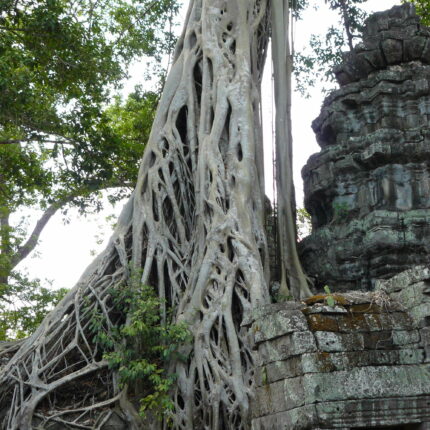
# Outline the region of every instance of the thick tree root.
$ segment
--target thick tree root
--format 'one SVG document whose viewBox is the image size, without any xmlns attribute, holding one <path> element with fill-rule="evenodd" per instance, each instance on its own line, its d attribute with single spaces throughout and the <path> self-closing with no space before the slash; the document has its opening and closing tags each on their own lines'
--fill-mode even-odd
<svg viewBox="0 0 430 430">
<path fill-rule="evenodd" d="M 142 268 L 142 282 L 155 287 L 166 308 L 161 311 L 167 319 L 167 308 L 173 309 L 173 321 L 187 321 L 195 338 L 186 362 L 171 363 L 170 370 L 179 376 L 173 395 L 174 402 L 173 429 L 246 429 L 250 427 L 249 406 L 253 385 L 253 359 L 249 334 L 241 325 L 244 314 L 254 307 L 269 302 L 267 283 L 267 249 L 263 225 L 262 152 L 260 113 L 260 82 L 267 44 L 269 15 L 267 0 L 193 0 L 190 5 L 185 29 L 178 45 L 174 64 L 168 78 L 142 163 L 137 187 L 121 216 L 109 246 L 86 271 L 77 285 L 23 345 L 1 372 L 0 411 L 3 429 L 30 430 L 39 422 L 43 429 L 53 420 L 71 429 L 102 428 L 115 406 L 131 429 L 148 428 L 139 419 L 133 404 L 119 387 L 116 375 L 108 370 L 102 352 L 92 338 L 91 319 L 95 313 L 104 315 L 105 330 L 124 322 L 125 316 L 117 313 L 111 299 L 112 288 L 125 284 L 130 275 L 129 267 Z"/>
</svg>

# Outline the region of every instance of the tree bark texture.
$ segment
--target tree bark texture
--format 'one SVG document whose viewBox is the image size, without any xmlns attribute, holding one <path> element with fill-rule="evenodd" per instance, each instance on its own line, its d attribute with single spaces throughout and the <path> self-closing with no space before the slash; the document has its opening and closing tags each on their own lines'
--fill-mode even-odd
<svg viewBox="0 0 430 430">
<path fill-rule="evenodd" d="M 3 428 L 10 430 L 30 430 L 36 422 L 43 427 L 52 422 L 62 423 L 65 428 L 102 428 L 115 405 L 132 429 L 148 428 L 141 421 L 132 402 L 119 386 L 116 375 L 109 370 L 90 331 L 91 316 L 96 311 L 104 315 L 107 329 L 121 323 L 124 317 L 115 313 L 111 298 L 112 288 L 123 285 L 130 276 L 130 267 L 142 269 L 141 282 L 154 286 L 165 304 L 164 317 L 172 309 L 174 322 L 187 321 L 194 338 L 187 361 L 171 363 L 169 370 L 178 376 L 174 399 L 173 428 L 178 430 L 207 429 L 250 429 L 250 400 L 252 396 L 254 368 L 250 334 L 241 324 L 245 314 L 254 307 L 268 303 L 268 255 L 263 223 L 264 213 L 262 185 L 263 172 L 260 112 L 260 85 L 269 34 L 270 13 L 267 0 L 191 0 L 184 30 L 177 47 L 173 66 L 168 77 L 141 166 L 138 183 L 118 222 L 118 226 L 106 250 L 90 265 L 76 286 L 44 321 L 35 334 L 28 339 L 3 369 L 0 378 L 0 408 L 3 412 Z M 78 387 L 91 375 L 93 386 L 80 395 Z"/>
<path fill-rule="evenodd" d="M 297 240 L 295 209 L 295 200 L 293 174 L 293 149 L 291 111 L 291 103 L 292 89 L 291 80 L 293 68 L 293 60 L 290 45 L 290 28 L 291 12 L 288 0 L 272 0 L 272 53 L 274 77 L 276 115 L 275 119 L 276 141 L 276 172 L 278 211 L 278 224 L 281 262 L 281 284 L 280 293 L 285 298 L 291 295 L 295 298 L 307 297 L 311 295 L 309 287 L 298 256 L 296 239 Z"/>
</svg>

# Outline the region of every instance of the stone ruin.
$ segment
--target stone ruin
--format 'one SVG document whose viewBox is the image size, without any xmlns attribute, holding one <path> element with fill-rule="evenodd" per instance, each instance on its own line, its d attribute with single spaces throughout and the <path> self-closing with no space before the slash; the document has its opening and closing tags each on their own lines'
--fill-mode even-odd
<svg viewBox="0 0 430 430">
<path fill-rule="evenodd" d="M 379 282 L 375 293 L 357 292 L 331 295 L 336 305 L 327 306 L 327 295 L 313 296 L 304 303 L 291 302 L 269 305 L 256 311 L 245 324 L 251 325 L 259 360 L 256 375 L 257 388 L 252 408 L 253 417 L 252 430 L 358 429 L 379 428 L 405 430 L 430 430 L 430 268 L 420 267 L 407 271 L 387 281 Z"/>
<path fill-rule="evenodd" d="M 312 216 L 312 234 L 300 243 L 301 258 L 306 271 L 314 279 L 317 291 L 327 284 L 330 289 L 305 301 L 274 304 L 255 310 L 243 324 L 251 328 L 257 357 L 256 378 L 257 387 L 252 407 L 252 430 L 365 429 L 430 430 L 430 86 L 430 29 L 422 27 L 412 5 L 403 5 L 372 16 L 367 20 L 363 40 L 334 72 L 341 87 L 326 98 L 320 115 L 312 124 L 322 151 L 312 156 L 303 170 L 306 208 Z"/>
<path fill-rule="evenodd" d="M 387 12 L 376 13 L 368 19 L 364 31 L 363 40 L 335 71 L 340 88 L 329 95 L 324 102 L 320 116 L 312 124 L 322 151 L 311 156 L 303 171 L 306 208 L 312 217 L 312 234 L 301 242 L 301 258 L 306 272 L 314 278 L 317 288 L 328 284 L 332 290 L 343 291 L 355 289 L 373 290 L 377 279 L 386 279 L 415 265 L 429 263 L 430 249 L 430 28 L 422 27 L 412 5 L 396 6 Z"/>
<path fill-rule="evenodd" d="M 303 170 L 305 185 L 305 206 L 312 216 L 313 233 L 299 244 L 305 271 L 315 279 L 316 288 L 329 285 L 332 293 L 316 295 L 303 302 L 289 302 L 269 305 L 253 310 L 241 324 L 249 329 L 254 339 L 256 389 L 252 404 L 252 430 L 342 430 L 365 429 L 430 430 L 430 85 L 430 29 L 423 28 L 409 4 L 370 17 L 365 28 L 363 41 L 335 72 L 341 87 L 325 100 L 321 114 L 312 124 L 322 151 L 312 156 Z M 275 237 L 269 252 L 274 258 L 274 281 L 278 275 L 275 216 L 269 217 L 268 233 Z M 100 427 L 106 430 L 126 430 L 127 426 L 114 411 Z M 15 352 L 19 344 L 11 342 L 6 360 Z M 48 428 L 58 430 L 64 428 L 60 424 Z"/>
</svg>

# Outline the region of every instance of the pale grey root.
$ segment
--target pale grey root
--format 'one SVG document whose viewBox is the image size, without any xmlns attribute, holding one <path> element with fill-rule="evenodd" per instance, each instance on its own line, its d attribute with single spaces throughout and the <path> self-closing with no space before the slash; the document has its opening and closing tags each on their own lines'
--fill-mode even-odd
<svg viewBox="0 0 430 430">
<path fill-rule="evenodd" d="M 260 83 L 269 34 L 269 13 L 267 0 L 193 0 L 190 5 L 185 28 L 176 51 L 174 64 L 169 75 L 142 163 L 136 190 L 124 210 L 108 247 L 85 272 L 78 284 L 46 319 L 2 370 L 0 382 L 0 410 L 4 411 L 2 427 L 11 430 L 30 430 L 37 421 L 42 427 L 54 421 L 68 428 L 102 428 L 110 412 L 103 412 L 116 404 L 131 429 L 145 428 L 126 392 L 120 389 L 116 375 L 109 371 L 90 329 L 91 317 L 96 310 L 105 316 L 106 329 L 124 322 L 123 317 L 114 312 L 111 296 L 111 289 L 126 282 L 131 267 L 142 269 L 142 282 L 154 286 L 168 308 L 174 309 L 173 322 L 187 321 L 195 338 L 187 362 L 172 363 L 170 370 L 179 376 L 174 395 L 173 429 L 249 429 L 249 402 L 253 387 L 253 359 L 249 332 L 241 327 L 243 315 L 252 308 L 269 302 L 267 283 L 267 250 L 263 221 L 263 156 L 260 114 Z M 70 390 L 79 388 L 88 374 L 92 378 L 91 395 L 72 395 Z"/>
</svg>

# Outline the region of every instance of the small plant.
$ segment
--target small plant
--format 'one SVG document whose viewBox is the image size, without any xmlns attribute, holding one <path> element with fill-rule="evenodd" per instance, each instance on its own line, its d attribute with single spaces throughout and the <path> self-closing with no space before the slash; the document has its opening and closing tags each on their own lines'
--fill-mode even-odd
<svg viewBox="0 0 430 430">
<path fill-rule="evenodd" d="M 118 372 L 120 382 L 123 386 L 136 387 L 135 392 L 140 398 L 140 415 L 144 418 L 149 410 L 159 419 L 167 419 L 174 406 L 169 394 L 176 379 L 176 375 L 167 374 L 168 363 L 172 360 L 187 360 L 180 352 L 180 347 L 185 344 L 191 342 L 192 336 L 185 323 L 177 324 L 172 324 L 162 320 L 160 310 L 163 304 L 156 294 L 153 287 L 140 284 L 138 276 L 133 276 L 131 281 L 124 287 L 115 289 L 111 294 L 115 310 L 127 316 L 125 324 L 106 330 L 104 316 L 100 313 L 93 314 L 90 328 L 95 333 L 94 340 L 100 345 L 104 352 L 103 356 L 108 362 L 110 368 Z"/>
<path fill-rule="evenodd" d="M 325 291 L 327 295 L 326 294 L 325 300 L 328 306 L 331 307 L 335 307 L 336 303 L 336 300 L 332 294 L 330 289 L 328 285 L 325 285 L 324 287 L 324 291 Z"/>
</svg>

